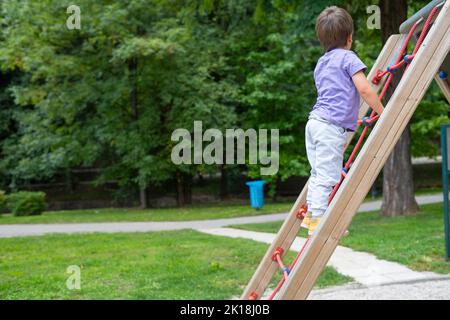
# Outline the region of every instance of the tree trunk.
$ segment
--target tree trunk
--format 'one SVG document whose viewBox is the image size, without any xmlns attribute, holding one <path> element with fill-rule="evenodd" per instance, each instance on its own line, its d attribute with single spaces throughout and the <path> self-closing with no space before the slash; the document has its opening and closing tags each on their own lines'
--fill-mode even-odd
<svg viewBox="0 0 450 320">
<path fill-rule="evenodd" d="M 227 199 L 229 196 L 229 187 L 228 174 L 225 165 L 221 165 L 220 168 L 221 175 L 220 178 L 220 199 L 223 200 Z"/>
<path fill-rule="evenodd" d="M 182 207 L 185 205 L 184 200 L 183 182 L 182 175 L 180 172 L 177 172 L 176 175 L 176 187 L 177 205 L 178 207 Z"/>
<path fill-rule="evenodd" d="M 65 183 L 64 181 L 66 192 L 71 193 L 75 192 L 74 191 L 74 184 L 73 175 L 71 169 L 66 169 L 65 172 Z"/>
<path fill-rule="evenodd" d="M 401 136 L 391 155 L 389 157 L 383 169 L 383 204 L 381 210 L 381 214 L 385 216 L 395 216 L 413 214 L 418 211 L 418 205 L 414 197 L 413 172 L 411 159 L 410 136 L 410 129 L 408 124 Z M 398 34 L 401 23 L 407 19 L 407 0 L 380 0 L 382 35 L 382 40 L 384 44 L 391 34 Z M 398 84 L 403 70 L 399 70 L 393 80 L 386 93 L 384 101 L 386 105 Z"/>
<path fill-rule="evenodd" d="M 414 190 L 410 148 L 410 131 L 408 126 L 403 133 L 393 152 L 386 162 L 383 173 L 383 203 L 381 213 L 384 216 L 391 216 L 408 215 L 416 213 L 419 208 L 414 196 Z"/>
<path fill-rule="evenodd" d="M 176 183 L 177 203 L 178 207 L 182 207 L 188 204 L 192 204 L 192 176 L 189 174 L 185 174 L 177 171 L 176 176 Z"/>
<path fill-rule="evenodd" d="M 279 176 L 278 175 L 276 179 L 273 183 L 274 185 L 273 189 L 271 193 L 271 197 L 273 202 L 277 202 L 278 200 L 278 192 L 279 186 L 281 182 L 281 180 Z"/>
<path fill-rule="evenodd" d="M 141 209 L 145 209 L 149 207 L 148 196 L 148 189 L 143 187 L 140 187 L 140 207 Z"/>
<path fill-rule="evenodd" d="M 193 180 L 192 175 L 188 174 L 186 174 L 184 175 L 183 184 L 183 191 L 184 203 L 190 205 L 188 204 L 192 204 L 192 188 Z"/>
<path fill-rule="evenodd" d="M 132 112 L 132 116 L 135 122 L 139 120 L 139 116 L 138 93 L 138 62 L 137 58 L 132 58 L 128 64 L 129 74 L 129 78 L 131 89 L 129 96 L 130 103 Z M 149 207 L 148 194 L 148 188 L 146 187 L 139 186 L 140 208 L 145 209 Z"/>
<path fill-rule="evenodd" d="M 130 102 L 133 114 L 133 116 L 134 120 L 138 120 L 139 118 L 138 95 L 138 74 L 137 76 L 138 68 L 138 62 L 137 58 L 133 58 L 129 61 L 128 68 L 130 72 L 129 78 L 131 85 L 130 97 Z"/>
</svg>

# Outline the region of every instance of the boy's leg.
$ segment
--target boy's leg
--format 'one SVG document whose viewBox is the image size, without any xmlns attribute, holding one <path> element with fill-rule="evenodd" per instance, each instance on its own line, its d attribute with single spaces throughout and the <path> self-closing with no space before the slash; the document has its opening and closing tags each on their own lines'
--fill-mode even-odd
<svg viewBox="0 0 450 320">
<path fill-rule="evenodd" d="M 305 133 L 305 143 L 308 161 L 311 167 L 310 176 L 308 183 L 308 185 L 306 201 L 308 208 L 307 216 L 303 220 L 301 226 L 304 228 L 308 229 L 309 227 L 311 216 L 310 208 L 313 195 L 315 192 L 316 172 L 315 168 L 316 156 L 316 148 L 314 140 L 312 134 L 312 127 L 313 125 L 311 120 L 307 122 Z"/>
<path fill-rule="evenodd" d="M 312 217 L 310 225 L 310 234 L 314 231 L 328 206 L 328 200 L 333 187 L 339 182 L 341 176 L 343 161 L 343 154 L 346 141 L 346 132 L 344 129 L 334 125 L 316 121 L 315 126 L 313 131 L 316 142 L 317 140 L 315 152 L 316 157 L 315 166 L 316 176 L 314 186 L 314 192 L 311 196 L 311 209 Z"/>
</svg>

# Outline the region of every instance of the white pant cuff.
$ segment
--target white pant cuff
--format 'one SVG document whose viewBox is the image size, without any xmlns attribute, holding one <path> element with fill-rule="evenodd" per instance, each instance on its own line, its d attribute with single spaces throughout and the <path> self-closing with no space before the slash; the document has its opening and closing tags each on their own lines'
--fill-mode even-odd
<svg viewBox="0 0 450 320">
<path fill-rule="evenodd" d="M 325 213 L 325 211 L 323 210 L 311 210 L 312 216 L 312 218 L 321 218 Z"/>
</svg>

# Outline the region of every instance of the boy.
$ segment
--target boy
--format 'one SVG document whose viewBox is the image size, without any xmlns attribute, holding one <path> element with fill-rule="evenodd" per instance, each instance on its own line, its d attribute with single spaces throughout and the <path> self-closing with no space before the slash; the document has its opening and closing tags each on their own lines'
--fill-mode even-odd
<svg viewBox="0 0 450 320">
<path fill-rule="evenodd" d="M 352 132 L 356 129 L 361 96 L 369 106 L 380 115 L 384 109 L 376 93 L 372 88 L 364 73 L 367 67 L 363 63 L 351 49 L 353 38 L 353 21 L 350 15 L 344 9 L 333 6 L 324 10 L 316 20 L 316 33 L 319 40 L 326 52 L 319 60 L 315 69 L 314 76 L 318 94 L 317 101 L 310 114 L 306 129 L 306 141 L 307 157 L 312 169 L 308 187 L 307 199 L 308 213 L 302 225 L 309 229 L 309 235 L 313 234 L 326 210 L 328 205 L 328 200 L 333 187 L 339 182 L 343 163 L 343 155 L 347 138 L 347 132 Z"/>
</svg>

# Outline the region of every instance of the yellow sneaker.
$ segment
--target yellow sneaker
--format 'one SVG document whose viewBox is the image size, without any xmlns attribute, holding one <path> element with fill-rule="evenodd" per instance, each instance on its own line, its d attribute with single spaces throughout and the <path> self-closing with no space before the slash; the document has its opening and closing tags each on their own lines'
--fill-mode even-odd
<svg viewBox="0 0 450 320">
<path fill-rule="evenodd" d="M 318 226 L 321 218 L 311 218 L 309 225 L 308 231 L 308 235 L 311 236 L 312 236 L 314 232 Z"/>
<path fill-rule="evenodd" d="M 304 229 L 309 229 L 310 222 L 311 220 L 311 216 L 312 216 L 311 212 L 307 212 L 307 213 L 301 224 L 301 227 L 306 228 Z"/>
</svg>

